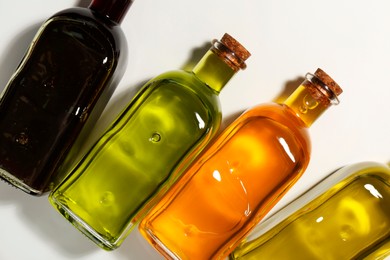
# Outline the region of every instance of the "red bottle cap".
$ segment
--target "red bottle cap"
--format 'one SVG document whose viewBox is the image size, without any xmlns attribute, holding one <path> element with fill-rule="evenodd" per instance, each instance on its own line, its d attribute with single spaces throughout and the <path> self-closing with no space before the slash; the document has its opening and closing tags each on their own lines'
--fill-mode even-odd
<svg viewBox="0 0 390 260">
<path fill-rule="evenodd" d="M 90 5 L 89 8 L 105 16 L 111 20 L 117 23 L 121 23 L 129 8 L 133 2 L 133 0 L 93 0 Z"/>
</svg>

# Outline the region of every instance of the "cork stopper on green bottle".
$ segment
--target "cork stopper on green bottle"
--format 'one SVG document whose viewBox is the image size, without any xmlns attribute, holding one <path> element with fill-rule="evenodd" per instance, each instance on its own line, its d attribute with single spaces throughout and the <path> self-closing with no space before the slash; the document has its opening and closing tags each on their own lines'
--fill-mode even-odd
<svg viewBox="0 0 390 260">
<path fill-rule="evenodd" d="M 225 33 L 219 42 L 217 39 L 212 41 L 213 45 L 211 49 L 213 51 L 229 65 L 234 71 L 238 71 L 240 69 L 245 69 L 246 67 L 245 61 L 251 56 L 250 52 L 241 44 L 235 39 L 227 33 Z"/>
<path fill-rule="evenodd" d="M 241 69 L 245 69 L 246 67 L 245 61 L 251 55 L 240 43 L 227 33 L 226 32 L 220 40 L 213 40 L 211 48 L 207 52 L 197 64 L 192 71 L 198 78 L 215 91 L 219 93 L 231 78 Z"/>
</svg>

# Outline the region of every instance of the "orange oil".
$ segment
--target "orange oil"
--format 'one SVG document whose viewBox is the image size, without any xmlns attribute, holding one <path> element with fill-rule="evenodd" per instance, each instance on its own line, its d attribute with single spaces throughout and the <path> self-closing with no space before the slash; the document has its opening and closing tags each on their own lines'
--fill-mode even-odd
<svg viewBox="0 0 390 260">
<path fill-rule="evenodd" d="M 142 222 L 140 226 L 141 233 L 167 258 L 194 259 L 221 259 L 229 254 L 239 242 L 266 214 L 298 179 L 306 168 L 310 157 L 310 144 L 306 126 L 300 119 L 295 116 L 290 108 L 284 105 L 267 104 L 258 106 L 246 112 L 222 133 L 213 144 L 188 170 L 182 179 L 178 181 L 161 201 L 152 210 Z"/>
</svg>

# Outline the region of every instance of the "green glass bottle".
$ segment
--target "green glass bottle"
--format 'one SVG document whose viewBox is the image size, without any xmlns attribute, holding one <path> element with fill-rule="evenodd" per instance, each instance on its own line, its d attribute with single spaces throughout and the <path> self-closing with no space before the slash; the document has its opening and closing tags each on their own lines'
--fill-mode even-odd
<svg viewBox="0 0 390 260">
<path fill-rule="evenodd" d="M 249 235 L 235 250 L 231 255 L 231 259 L 249 260 L 266 259 L 376 259 L 384 259 L 390 256 L 390 168 L 386 165 L 373 162 L 363 162 L 344 167 L 335 172 L 324 179 L 300 197 L 259 225 Z"/>
<path fill-rule="evenodd" d="M 147 83 L 63 182 L 50 194 L 49 199 L 53 206 L 75 226 L 101 247 L 110 250 L 117 248 L 139 220 L 177 178 L 183 170 L 215 135 L 221 123 L 221 112 L 218 95 L 225 85 L 239 69 L 245 68 L 245 61 L 251 54 L 230 35 L 225 34 L 220 41 L 214 40 L 211 48 L 194 68 L 192 72 L 178 71 L 169 72 L 152 79 Z"/>
</svg>

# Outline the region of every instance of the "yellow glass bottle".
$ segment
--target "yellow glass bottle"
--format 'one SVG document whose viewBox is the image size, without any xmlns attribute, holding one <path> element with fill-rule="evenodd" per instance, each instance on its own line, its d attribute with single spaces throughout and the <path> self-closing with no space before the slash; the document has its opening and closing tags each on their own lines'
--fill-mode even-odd
<svg viewBox="0 0 390 260">
<path fill-rule="evenodd" d="M 390 255 L 390 168 L 382 164 L 371 162 L 363 162 L 342 168 L 327 177 L 297 199 L 256 227 L 253 231 L 230 256 L 231 259 L 249 260 L 268 259 L 336 259 L 384 259 Z"/>
<path fill-rule="evenodd" d="M 270 104 L 260 105 L 248 110 L 229 126 L 225 130 L 203 154 L 198 158 L 181 178 L 148 214 L 140 224 L 140 231 L 151 244 L 168 259 L 222 259 L 227 256 L 244 236 L 253 228 L 299 178 L 307 167 L 310 156 L 310 142 L 307 129 L 331 104 L 338 102 L 337 96 L 343 91 L 323 70 L 319 69 L 313 74 L 307 74 L 306 79 L 283 104 Z"/>
</svg>

